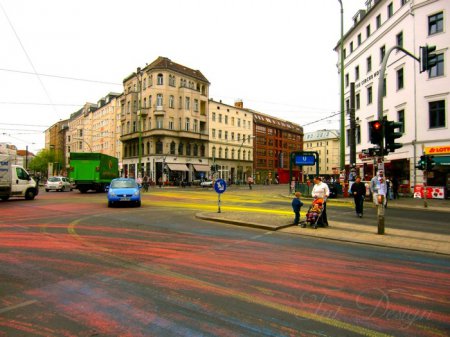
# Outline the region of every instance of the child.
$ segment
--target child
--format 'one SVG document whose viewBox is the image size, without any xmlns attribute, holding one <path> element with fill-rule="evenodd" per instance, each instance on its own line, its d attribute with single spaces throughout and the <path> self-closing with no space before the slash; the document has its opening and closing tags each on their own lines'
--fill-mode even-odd
<svg viewBox="0 0 450 337">
<path fill-rule="evenodd" d="M 300 199 L 301 193 L 299 192 L 295 192 L 295 196 L 292 201 L 292 207 L 295 214 L 294 225 L 299 225 L 300 217 L 300 210 L 303 205 L 304 205 L 302 201 Z"/>
</svg>

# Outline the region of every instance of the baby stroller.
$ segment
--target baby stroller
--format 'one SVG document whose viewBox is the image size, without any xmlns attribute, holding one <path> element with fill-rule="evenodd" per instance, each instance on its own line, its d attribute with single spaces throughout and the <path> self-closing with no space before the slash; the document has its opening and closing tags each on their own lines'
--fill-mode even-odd
<svg viewBox="0 0 450 337">
<path fill-rule="evenodd" d="M 316 198 L 312 203 L 307 212 L 306 216 L 306 220 L 301 223 L 301 227 L 304 228 L 308 225 L 312 226 L 315 230 L 317 228 L 319 223 L 321 223 L 321 219 L 323 210 L 323 206 L 324 200 L 320 198 Z"/>
</svg>

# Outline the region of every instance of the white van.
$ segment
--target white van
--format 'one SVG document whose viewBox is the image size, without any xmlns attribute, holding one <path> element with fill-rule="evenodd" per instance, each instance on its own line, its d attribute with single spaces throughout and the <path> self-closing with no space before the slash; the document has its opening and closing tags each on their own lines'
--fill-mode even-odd
<svg viewBox="0 0 450 337">
<path fill-rule="evenodd" d="M 11 157 L 6 154 L 0 154 L 0 199 L 5 201 L 12 197 L 23 197 L 27 200 L 33 200 L 39 191 L 37 184 L 30 176 L 26 170 L 21 166 L 12 164 Z"/>
</svg>

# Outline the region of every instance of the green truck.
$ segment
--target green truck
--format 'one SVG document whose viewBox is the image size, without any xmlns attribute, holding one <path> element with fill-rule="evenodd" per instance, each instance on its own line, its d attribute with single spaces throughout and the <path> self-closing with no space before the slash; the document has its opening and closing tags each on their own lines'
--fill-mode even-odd
<svg viewBox="0 0 450 337">
<path fill-rule="evenodd" d="M 78 153 L 70 152 L 70 162 L 69 177 L 74 182 L 75 186 L 81 193 L 85 193 L 89 190 L 94 190 L 98 192 L 104 192 L 106 188 L 110 183 L 112 179 L 119 177 L 118 160 L 117 158 L 100 153 Z"/>
</svg>

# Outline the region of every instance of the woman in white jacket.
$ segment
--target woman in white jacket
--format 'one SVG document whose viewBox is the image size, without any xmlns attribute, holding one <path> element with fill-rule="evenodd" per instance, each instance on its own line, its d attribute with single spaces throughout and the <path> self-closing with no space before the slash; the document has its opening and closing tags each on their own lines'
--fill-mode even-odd
<svg viewBox="0 0 450 337">
<path fill-rule="evenodd" d="M 317 198 L 321 198 L 324 200 L 322 213 L 320 223 L 324 226 L 328 226 L 327 216 L 326 211 L 326 201 L 330 194 L 330 191 L 328 185 L 322 181 L 321 177 L 316 177 L 314 178 L 314 182 L 315 184 L 312 191 L 312 197 L 316 199 Z"/>
</svg>

